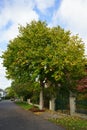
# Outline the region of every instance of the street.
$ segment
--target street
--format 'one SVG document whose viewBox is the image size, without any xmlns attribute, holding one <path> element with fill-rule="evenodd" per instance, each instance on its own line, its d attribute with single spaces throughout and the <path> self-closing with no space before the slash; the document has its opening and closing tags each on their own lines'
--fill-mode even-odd
<svg viewBox="0 0 87 130">
<path fill-rule="evenodd" d="M 14 103 L 8 100 L 6 101 L 1 101 L 0 104 L 0 130 L 65 130 L 65 129 L 50 122 L 41 118 L 41 117 L 35 115 L 31 112 L 26 110 L 24 110 L 18 106 Z"/>
</svg>

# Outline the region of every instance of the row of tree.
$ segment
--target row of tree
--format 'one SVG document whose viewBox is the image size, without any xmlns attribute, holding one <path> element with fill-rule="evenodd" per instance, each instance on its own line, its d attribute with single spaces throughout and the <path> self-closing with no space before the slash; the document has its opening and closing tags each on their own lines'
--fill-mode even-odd
<svg viewBox="0 0 87 130">
<path fill-rule="evenodd" d="M 70 31 L 66 31 L 59 26 L 53 27 L 51 27 L 51 28 L 47 26 L 46 22 L 38 21 L 39 22 L 33 21 L 31 23 L 26 25 L 26 27 L 20 26 L 19 28 L 19 32 L 18 36 L 9 42 L 7 49 L 3 54 L 2 56 L 3 60 L 3 64 L 6 68 L 6 70 L 7 78 L 12 80 L 12 86 L 17 94 L 20 96 L 24 95 L 28 97 L 33 97 L 31 96 L 36 94 L 36 95 L 40 93 L 40 103 L 41 109 L 42 109 L 44 105 L 43 96 L 44 87 L 48 88 L 44 90 L 48 92 L 49 93 L 44 92 L 48 95 L 49 99 L 53 98 L 56 95 L 59 90 L 67 92 L 73 91 L 72 92 L 77 90 L 77 86 L 78 80 L 82 78 L 85 74 L 84 68 L 85 70 L 86 59 L 84 53 L 84 44 L 81 39 L 77 35 L 73 36 L 72 35 Z"/>
</svg>

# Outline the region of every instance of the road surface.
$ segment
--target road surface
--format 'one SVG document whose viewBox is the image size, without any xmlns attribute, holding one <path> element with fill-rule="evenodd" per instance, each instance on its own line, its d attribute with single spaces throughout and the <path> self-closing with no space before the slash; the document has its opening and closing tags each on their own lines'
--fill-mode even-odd
<svg viewBox="0 0 87 130">
<path fill-rule="evenodd" d="M 0 104 L 0 130 L 65 130 L 65 129 L 45 120 L 40 117 L 35 115 L 32 113 L 28 111 L 24 110 L 18 106 L 14 103 L 10 101 L 1 101 Z"/>
</svg>

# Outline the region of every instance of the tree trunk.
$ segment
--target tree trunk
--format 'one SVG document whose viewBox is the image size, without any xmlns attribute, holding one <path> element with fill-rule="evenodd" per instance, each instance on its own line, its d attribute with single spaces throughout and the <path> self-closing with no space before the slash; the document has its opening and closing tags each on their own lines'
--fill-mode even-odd
<svg viewBox="0 0 87 130">
<path fill-rule="evenodd" d="M 49 102 L 49 109 L 53 111 L 55 111 L 55 98 L 52 98 Z"/>
<path fill-rule="evenodd" d="M 41 89 L 40 94 L 40 98 L 39 107 L 41 111 L 44 107 L 44 100 L 43 95 L 44 83 L 42 82 L 40 82 Z"/>
<path fill-rule="evenodd" d="M 44 106 L 43 99 L 43 90 L 41 90 L 40 93 L 40 105 L 39 103 L 40 107 L 39 106 L 40 110 L 42 110 Z"/>
<path fill-rule="evenodd" d="M 70 99 L 69 97 L 70 105 L 70 115 L 74 115 L 75 113 L 76 108 L 75 99 L 75 94 L 74 96 L 72 92 L 70 92 Z"/>
</svg>

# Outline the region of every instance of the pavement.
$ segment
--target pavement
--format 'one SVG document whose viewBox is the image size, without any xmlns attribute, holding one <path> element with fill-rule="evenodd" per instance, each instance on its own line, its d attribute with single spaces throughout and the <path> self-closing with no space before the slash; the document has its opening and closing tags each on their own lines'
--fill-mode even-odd
<svg viewBox="0 0 87 130">
<path fill-rule="evenodd" d="M 62 118 L 67 116 L 70 117 L 71 115 L 58 112 L 54 111 L 50 111 L 48 110 L 44 112 L 36 112 L 35 114 L 41 117 L 42 118 L 47 119 L 51 119 L 56 118 L 54 119 L 58 118 Z M 86 119 L 87 121 L 87 114 L 76 113 L 72 116 L 77 117 L 79 117 L 83 119 Z"/>
<path fill-rule="evenodd" d="M 62 113 L 60 112 L 52 111 L 48 110 L 44 112 L 36 112 L 35 114 L 45 119 L 59 118 L 65 117 L 68 116 L 68 117 L 72 115 Z M 83 119 L 87 119 L 87 114 L 76 113 L 72 116 L 77 117 L 79 117 Z"/>
<path fill-rule="evenodd" d="M 35 114 L 41 117 L 42 118 L 46 119 L 59 118 L 63 117 L 65 114 L 63 114 L 53 111 L 47 110 L 44 112 L 36 112 Z"/>
<path fill-rule="evenodd" d="M 10 101 L 1 101 L 0 104 L 0 130 L 64 130 L 66 129 L 62 127 L 52 123 L 44 119 L 40 116 L 38 116 L 29 111 L 24 110 L 12 102 Z"/>
</svg>

